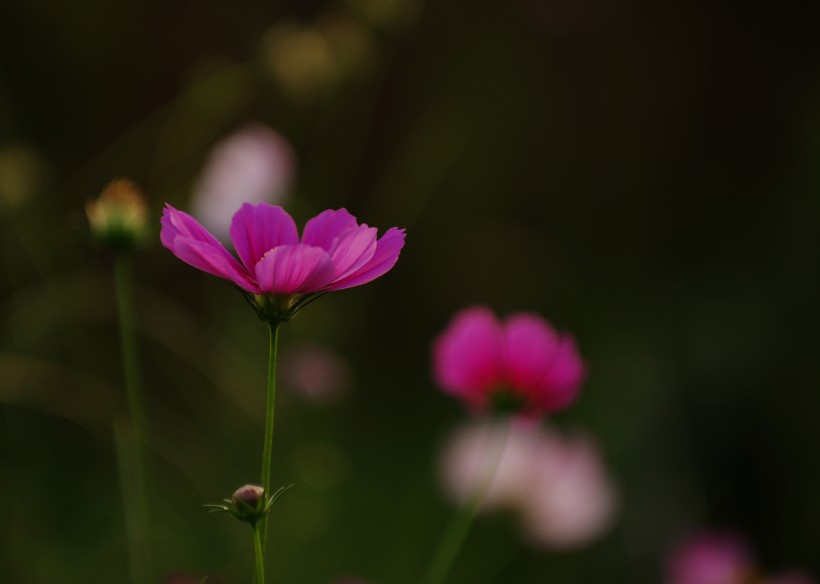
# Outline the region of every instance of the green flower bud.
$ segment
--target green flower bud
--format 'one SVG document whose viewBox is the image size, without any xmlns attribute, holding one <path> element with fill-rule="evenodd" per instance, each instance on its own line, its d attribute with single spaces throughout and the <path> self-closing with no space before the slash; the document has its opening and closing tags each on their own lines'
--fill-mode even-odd
<svg viewBox="0 0 820 584">
<path fill-rule="evenodd" d="M 86 211 L 93 236 L 102 246 L 117 251 L 125 251 L 131 249 L 140 243 L 147 230 L 148 211 L 144 196 L 135 183 L 127 179 L 121 178 L 112 181 L 104 188 L 99 198 L 86 204 Z"/>
</svg>

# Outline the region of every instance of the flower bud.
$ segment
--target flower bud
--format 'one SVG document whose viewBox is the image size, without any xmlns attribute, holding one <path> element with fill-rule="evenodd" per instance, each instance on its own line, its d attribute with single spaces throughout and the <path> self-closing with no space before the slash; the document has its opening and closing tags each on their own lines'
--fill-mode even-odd
<svg viewBox="0 0 820 584">
<path fill-rule="evenodd" d="M 147 207 L 144 196 L 135 183 L 127 179 L 121 178 L 112 181 L 106 185 L 98 199 L 86 203 L 86 211 L 93 236 L 102 246 L 117 251 L 126 251 L 136 246 L 142 238 L 146 230 L 147 222 Z"/>
<path fill-rule="evenodd" d="M 249 484 L 246 484 L 235 491 L 232 497 L 232 503 L 235 507 L 239 507 L 244 504 L 245 505 L 254 508 L 258 507 L 260 501 L 262 501 L 264 496 L 264 490 L 261 486 Z"/>
</svg>

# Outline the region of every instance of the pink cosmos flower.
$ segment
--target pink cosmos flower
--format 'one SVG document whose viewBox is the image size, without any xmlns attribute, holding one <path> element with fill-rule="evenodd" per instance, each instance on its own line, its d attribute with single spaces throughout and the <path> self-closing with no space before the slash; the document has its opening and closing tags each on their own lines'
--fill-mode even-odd
<svg viewBox="0 0 820 584">
<path fill-rule="evenodd" d="M 476 410 L 482 410 L 491 405 L 511 406 L 531 414 L 541 414 L 561 409 L 573 402 L 586 375 L 586 367 L 581 358 L 571 335 L 559 335 L 546 320 L 535 314 L 521 313 L 511 315 L 501 323 L 489 308 L 477 306 L 465 309 L 454 317 L 447 328 L 435 341 L 433 347 L 434 374 L 439 385 L 446 391 L 460 398 Z"/>
<path fill-rule="evenodd" d="M 404 229 L 392 228 L 377 240 L 377 229 L 358 222 L 346 209 L 324 211 L 307 222 L 300 239 L 295 222 L 283 208 L 262 202 L 256 205 L 245 203 L 233 217 L 229 233 L 240 262 L 191 216 L 166 204 L 162 219 L 161 240 L 163 245 L 185 262 L 201 270 L 229 281 L 245 293 L 264 321 L 287 321 L 310 300 L 320 294 L 365 284 L 388 272 L 396 263 L 405 240 Z"/>
<path fill-rule="evenodd" d="M 745 543 L 739 538 L 733 535 L 708 533 L 694 536 L 684 542 L 674 549 L 668 564 L 667 584 L 743 584 L 754 569 L 751 555 Z"/>
</svg>

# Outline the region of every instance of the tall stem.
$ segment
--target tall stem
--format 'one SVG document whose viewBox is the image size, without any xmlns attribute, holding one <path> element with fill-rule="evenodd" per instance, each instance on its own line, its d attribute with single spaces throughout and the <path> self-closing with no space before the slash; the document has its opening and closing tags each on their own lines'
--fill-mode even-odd
<svg viewBox="0 0 820 584">
<path fill-rule="evenodd" d="M 153 582 L 153 569 L 149 533 L 145 456 L 146 442 L 146 428 L 141 391 L 141 382 L 136 337 L 133 294 L 128 258 L 121 254 L 115 256 L 114 269 L 124 378 L 129 408 L 130 431 L 124 432 L 120 426 L 115 429 L 125 511 L 133 580 L 134 584 L 147 584 Z M 126 445 L 126 436 L 131 437 L 132 445 L 129 449 Z"/>
<path fill-rule="evenodd" d="M 271 495 L 271 465 L 274 422 L 276 387 L 276 376 L 278 341 L 278 334 L 279 322 L 269 321 L 269 353 L 266 406 L 266 422 L 263 452 L 261 483 L 266 497 Z M 261 543 L 263 554 L 266 546 L 267 527 L 268 523 L 266 514 L 260 521 L 261 527 Z"/>
<path fill-rule="evenodd" d="M 484 466 L 477 476 L 475 485 L 470 497 L 459 508 L 442 535 L 429 568 L 427 578 L 427 584 L 440 584 L 444 583 L 464 541 L 495 477 L 496 471 L 504 451 L 509 431 L 508 427 L 509 423 L 505 421 L 502 425 L 500 435 L 495 434 L 491 429 L 490 439 L 493 443 L 494 449 L 489 452 Z"/>
<path fill-rule="evenodd" d="M 261 535 L 262 528 L 260 523 L 253 524 L 253 534 L 255 555 L 256 567 L 256 576 L 257 584 L 264 584 L 265 580 L 264 575 L 264 554 Z"/>
</svg>

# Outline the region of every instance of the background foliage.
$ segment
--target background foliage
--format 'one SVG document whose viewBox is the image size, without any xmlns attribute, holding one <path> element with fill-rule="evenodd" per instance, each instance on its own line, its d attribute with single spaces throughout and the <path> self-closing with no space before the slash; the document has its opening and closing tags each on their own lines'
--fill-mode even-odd
<svg viewBox="0 0 820 584">
<path fill-rule="evenodd" d="M 577 552 L 551 553 L 522 544 L 513 520 L 503 515 L 480 520 L 453 575 L 453 582 L 657 583 L 666 547 L 682 532 L 701 527 L 731 527 L 746 534 L 771 570 L 798 565 L 820 572 L 819 344 L 820 214 L 820 37 L 807 5 L 791 2 L 716 3 L 681 0 L 657 4 L 631 0 L 442 2 L 171 2 L 33 0 L 0 3 L 0 148 L 26 149 L 11 174 L 23 183 L 23 199 L 0 206 L 0 500 L 0 581 L 18 584 L 122 582 L 128 572 L 110 418 L 124 408 L 109 261 L 90 244 L 82 206 L 113 176 L 128 175 L 144 187 L 157 219 L 164 200 L 186 209 L 194 181 L 213 143 L 250 119 L 270 124 L 290 140 L 298 156 L 299 176 L 287 205 L 299 222 L 327 207 L 345 206 L 370 225 L 407 227 L 408 243 L 395 271 L 372 285 L 325 297 L 282 331 L 283 349 L 309 341 L 328 345 L 349 361 L 354 375 L 347 397 L 328 406 L 281 394 L 273 468 L 281 483 L 297 483 L 275 510 L 271 533 L 275 582 L 316 583 L 353 573 L 380 583 L 415 584 L 451 508 L 437 485 L 435 462 L 440 442 L 465 413 L 434 388 L 429 371 L 429 343 L 454 311 L 471 302 L 487 303 L 500 312 L 533 309 L 576 335 L 592 372 L 579 404 L 556 421 L 595 434 L 621 490 L 620 518 L 607 536 Z M 231 288 L 182 264 L 154 242 L 135 257 L 141 343 L 154 444 L 152 497 L 160 570 L 250 582 L 251 552 L 246 528 L 200 509 L 256 478 L 263 419 L 266 329 Z M 277 53 L 286 23 L 332 31 L 332 48 L 306 65 Z"/>
</svg>

